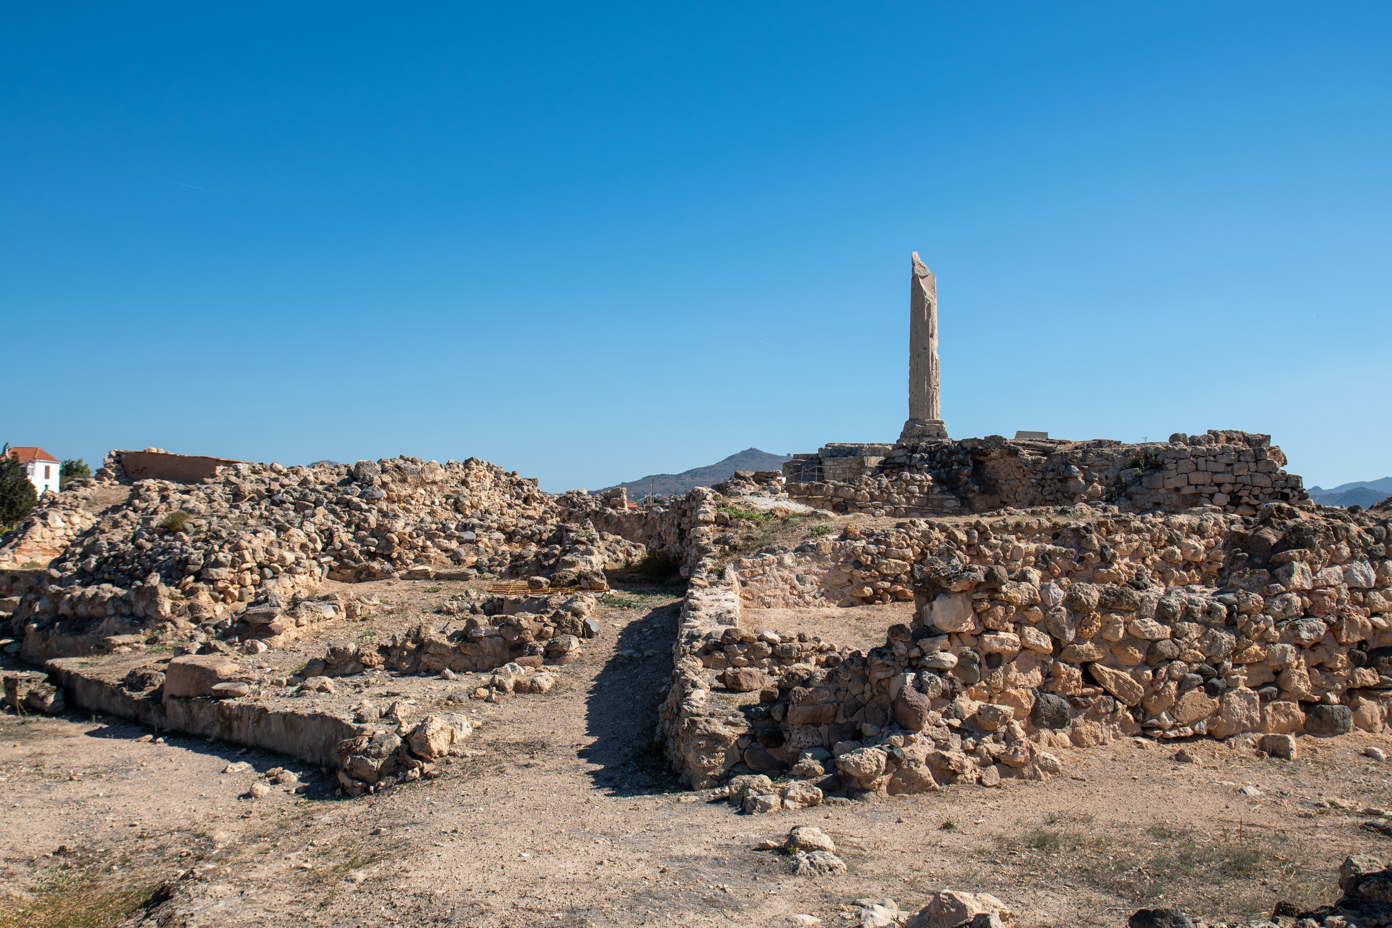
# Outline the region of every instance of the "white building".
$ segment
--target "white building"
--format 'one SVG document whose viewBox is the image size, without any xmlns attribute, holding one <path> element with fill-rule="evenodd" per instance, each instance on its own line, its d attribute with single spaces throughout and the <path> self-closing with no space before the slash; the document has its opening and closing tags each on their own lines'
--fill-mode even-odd
<svg viewBox="0 0 1392 928">
<path fill-rule="evenodd" d="M 40 496 L 49 491 L 59 493 L 60 462 L 41 448 L 35 447 L 14 447 L 9 449 L 9 454 L 20 462 Z"/>
</svg>

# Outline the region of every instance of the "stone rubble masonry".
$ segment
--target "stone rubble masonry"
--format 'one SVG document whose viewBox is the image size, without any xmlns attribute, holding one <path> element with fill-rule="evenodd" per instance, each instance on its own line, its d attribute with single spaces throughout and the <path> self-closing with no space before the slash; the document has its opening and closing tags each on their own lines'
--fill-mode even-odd
<svg viewBox="0 0 1392 928">
<path fill-rule="evenodd" d="M 553 587 L 605 588 L 604 571 L 643 560 L 649 549 L 635 538 L 680 557 L 695 526 L 695 503 L 629 513 L 611 509 L 585 493 L 554 496 L 540 492 L 535 483 L 479 460 L 441 464 L 408 458 L 308 467 L 239 463 L 223 466 L 198 484 L 129 477 L 116 454 L 90 479 L 73 481 L 61 494 L 45 499 L 20 529 L 0 545 L 0 553 L 32 542 L 56 549 L 41 584 L 0 611 L 30 662 L 109 650 L 133 635 L 168 634 L 181 638 L 290 640 L 299 628 L 334 616 L 309 610 L 291 614 L 326 578 L 348 582 L 395 577 L 542 577 Z"/>
<path fill-rule="evenodd" d="M 739 558 L 720 576 L 695 575 L 661 726 L 674 767 L 695 787 L 734 783 L 746 808 L 778 808 L 781 801 L 761 780 L 788 775 L 821 792 L 920 792 L 958 781 L 994 785 L 1007 778 L 1040 779 L 1062 769 L 1054 749 L 1095 745 L 1117 737 L 1245 739 L 1256 749 L 1264 735 L 1334 736 L 1355 729 L 1384 732 L 1392 705 L 1392 506 L 1352 513 L 1305 503 L 1295 506 L 1273 501 L 1249 516 L 1208 506 L 1181 513 L 1129 513 L 1111 505 L 1036 510 L 971 521 L 907 521 L 888 529 L 845 525 L 840 538 L 817 538 L 792 551 Z M 742 627 L 741 602 L 766 603 L 773 586 L 801 573 L 806 583 L 775 605 L 914 600 L 912 620 L 889 628 L 884 644 L 864 652 Z M 756 704 L 732 704 L 713 695 L 731 690 L 731 668 L 753 668 L 767 679 Z"/>
<path fill-rule="evenodd" d="M 1284 472 L 1285 456 L 1266 436 L 1228 430 L 1212 430 L 1200 436 L 1172 435 L 1169 441 L 1130 445 L 1112 441 L 1010 440 L 997 436 L 956 441 L 902 441 L 896 444 L 831 444 L 814 454 L 797 454 L 783 468 L 790 499 L 839 512 L 858 512 L 891 517 L 946 515 L 1038 506 L 1067 506 L 1082 502 L 1113 502 L 1134 511 L 1179 511 L 1206 504 L 1248 516 L 1269 501 L 1294 502 L 1306 498 L 1300 477 Z"/>
<path fill-rule="evenodd" d="M 146 725 L 285 752 L 312 763 L 337 767 L 343 790 L 353 796 L 424 776 L 439 757 L 459 751 L 469 725 L 453 715 L 422 720 L 413 730 L 401 718 L 344 716 L 341 707 L 317 707 L 252 675 L 238 657 L 281 646 L 323 624 L 365 618 L 382 607 L 377 601 L 350 593 L 318 594 L 323 580 L 527 578 L 533 595 L 460 594 L 440 607 L 447 621 L 418 627 L 384 642 L 334 641 L 302 670 L 300 692 L 332 693 L 331 677 L 378 671 L 403 674 L 478 672 L 489 696 L 547 692 L 556 682 L 548 667 L 572 662 L 600 628 L 592 617 L 607 571 L 641 563 L 652 551 L 668 555 L 687 572 L 707 570 L 716 521 L 715 493 L 700 489 L 669 505 L 630 512 L 623 498 L 544 494 L 530 481 L 479 460 L 443 464 L 407 458 L 307 467 L 222 461 L 199 481 L 130 474 L 130 455 L 113 453 L 97 473 L 42 501 L 20 530 L 1 540 L 0 552 L 22 551 L 26 541 L 48 545 L 48 567 L 0 570 L 0 650 L 46 668 L 0 679 L 13 711 L 60 711 L 67 704 L 130 718 Z M 151 451 L 157 464 L 181 458 Z M 180 655 L 171 659 L 153 656 L 168 649 Z"/>
</svg>

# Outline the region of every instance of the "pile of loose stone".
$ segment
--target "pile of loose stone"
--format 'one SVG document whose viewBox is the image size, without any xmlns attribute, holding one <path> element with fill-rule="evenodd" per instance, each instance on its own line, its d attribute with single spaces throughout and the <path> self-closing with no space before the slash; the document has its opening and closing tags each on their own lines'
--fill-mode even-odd
<svg viewBox="0 0 1392 928">
<path fill-rule="evenodd" d="M 1127 928 L 1379 928 L 1392 924 L 1392 870 L 1372 857 L 1347 857 L 1340 866 L 1338 883 L 1342 896 L 1333 904 L 1309 909 L 1285 901 L 1277 904 L 1270 918 L 1250 923 L 1196 919 L 1175 908 L 1144 908 L 1136 911 L 1127 919 Z M 860 899 L 845 917 L 858 920 L 864 928 L 1015 928 L 1019 917 L 1007 904 L 993 894 L 943 890 L 934 892 L 918 912 L 902 910 L 892 899 Z M 813 878 L 847 872 L 847 864 L 837 855 L 834 839 L 818 827 L 797 825 L 785 838 L 761 842 L 754 848 L 785 855 L 793 874 Z M 794 915 L 792 925 L 821 926 L 822 920 L 810 915 Z"/>
<path fill-rule="evenodd" d="M 70 481 L 65 493 L 45 496 L 44 505 L 35 508 L 15 530 L 0 538 L 0 564 L 16 567 L 47 560 L 57 555 L 98 520 L 91 501 L 101 486 L 93 480 Z"/>
<path fill-rule="evenodd" d="M 709 584 L 692 605 L 704 616 L 681 647 L 663 722 L 675 766 L 696 786 L 747 775 L 792 776 L 825 792 L 919 792 L 957 781 L 995 785 L 1008 778 L 1038 779 L 1061 770 L 1053 748 L 1094 745 L 1119 736 L 1243 738 L 1269 753 L 1289 753 L 1293 734 L 1334 735 L 1352 730 L 1385 731 L 1392 698 L 1392 560 L 1388 557 L 1389 514 L 1346 512 L 1307 505 L 1269 504 L 1251 518 L 1209 507 L 1184 513 L 1135 515 L 1085 507 L 1009 520 L 904 523 L 866 538 L 841 540 L 910 572 L 916 608 L 912 622 L 891 627 L 884 645 L 868 650 L 815 651 L 800 663 L 764 663 L 758 704 L 733 706 L 711 696 L 737 680 L 728 668 L 750 660 L 751 633 L 740 627 L 740 575 L 696 578 Z M 759 782 L 741 781 L 744 805 L 778 808 L 788 787 L 761 791 Z"/>
<path fill-rule="evenodd" d="M 347 676 L 382 667 L 401 674 L 480 672 L 511 665 L 523 670 L 541 668 L 543 664 L 566 665 L 579 657 L 583 640 L 599 635 L 599 625 L 591 616 L 598 603 L 594 594 L 512 597 L 483 594 L 462 594 L 451 599 L 441 610 L 452 616 L 467 615 L 456 625 L 448 622 L 442 626 L 417 625 L 381 644 L 344 642 L 331 644 L 325 656 L 308 662 L 304 676 Z M 503 693 L 513 692 L 513 685 L 499 685 Z"/>
<path fill-rule="evenodd" d="M 49 565 L 46 587 L 15 604 L 11 626 L 30 660 L 107 648 L 112 637 L 175 630 L 206 637 L 277 637 L 302 624 L 286 614 L 327 579 L 358 581 L 421 573 L 457 579 L 520 576 L 544 577 L 555 587 L 605 588 L 604 570 L 641 560 L 645 547 L 593 528 L 586 511 L 538 490 L 534 482 L 478 460 L 444 464 L 401 458 L 346 466 L 325 464 L 307 467 L 239 463 L 196 485 L 144 479 L 130 484 L 129 499 L 75 537 L 64 553 Z M 123 480 L 114 461 L 88 481 L 77 481 L 44 508 L 37 518 L 71 510 L 71 499 Z"/>
<path fill-rule="evenodd" d="M 47 669 L 6 675 L 2 700 L 14 712 L 56 712 L 67 703 L 122 715 L 147 725 L 278 750 L 338 771 L 341 788 L 353 796 L 433 774 L 448 757 L 461 753 L 474 724 L 461 713 L 471 699 L 493 701 L 518 693 L 547 693 L 556 683 L 555 668 L 575 660 L 600 629 L 592 616 L 608 570 L 642 562 L 648 539 L 669 549 L 701 531 L 698 515 L 713 522 L 710 492 L 672 506 L 634 514 L 582 493 L 554 496 L 540 492 L 535 483 L 478 460 L 441 465 L 409 458 L 307 467 L 229 463 L 198 483 L 126 478 L 114 454 L 105 468 L 42 503 L 33 525 L 84 525 L 47 569 L 0 572 L 0 614 L 14 638 L 0 638 L 0 645 Z M 470 586 L 438 606 L 440 621 L 399 626 L 383 640 L 356 632 L 349 641 L 324 636 L 324 626 L 365 621 L 384 610 L 376 596 L 320 589 L 326 581 L 402 579 L 458 581 L 527 577 L 528 595 L 494 595 Z M 388 706 L 370 698 L 382 692 L 402 694 Z"/>
</svg>

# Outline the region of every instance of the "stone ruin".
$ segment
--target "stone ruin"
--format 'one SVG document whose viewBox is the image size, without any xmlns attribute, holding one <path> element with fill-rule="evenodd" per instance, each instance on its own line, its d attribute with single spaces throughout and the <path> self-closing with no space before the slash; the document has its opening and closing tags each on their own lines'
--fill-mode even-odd
<svg viewBox="0 0 1392 928">
<path fill-rule="evenodd" d="M 853 520 L 794 547 L 721 560 L 715 549 L 693 576 L 677 647 L 677 667 L 661 721 L 670 761 L 694 787 L 718 787 L 749 812 L 815 804 L 828 792 L 914 793 L 962 781 L 994 786 L 1005 779 L 1040 779 L 1060 772 L 1060 748 L 1087 747 L 1118 737 L 1243 739 L 1262 751 L 1290 755 L 1296 734 L 1334 735 L 1352 730 L 1385 731 L 1392 705 L 1392 565 L 1387 548 L 1392 513 L 1331 510 L 1312 505 L 1269 437 L 1224 430 L 1139 445 L 1000 438 L 949 440 L 939 417 L 935 278 L 912 256 L 910 419 L 894 444 L 832 444 L 786 463 L 780 480 L 739 474 L 722 488 L 732 494 L 773 496 L 836 513 L 897 522 Z M 863 650 L 749 624 L 742 613 L 750 607 L 823 607 L 913 603 L 878 646 Z"/>
<path fill-rule="evenodd" d="M 683 505 L 637 513 L 580 492 L 546 495 L 531 481 L 482 461 L 434 463 L 410 458 L 297 467 L 142 453 L 114 452 L 92 478 L 73 480 L 0 543 L 0 555 L 13 566 L 0 577 L 0 652 L 44 670 L 5 673 L 3 702 L 17 712 L 58 712 L 68 705 L 112 713 L 149 725 L 272 749 L 338 770 L 342 787 L 351 795 L 418 777 L 468 735 L 467 721 L 447 707 L 423 720 L 313 698 L 333 693 L 335 679 L 475 676 L 480 694 L 545 693 L 554 683 L 552 669 L 572 662 L 599 629 L 591 617 L 607 584 L 606 572 L 638 563 L 653 549 L 677 560 L 686 547 Z M 404 628 L 384 640 L 330 642 L 296 669 L 276 668 L 266 659 L 294 652 L 323 629 L 367 619 L 383 609 L 375 599 L 350 592 L 353 583 L 387 578 L 430 580 L 525 579 L 524 595 L 459 594 L 437 608 L 438 621 Z M 20 560 L 41 547 L 53 550 L 45 567 Z M 326 593 L 327 583 L 349 585 Z"/>
<path fill-rule="evenodd" d="M 904 522 L 866 532 L 855 523 L 782 556 L 741 558 L 719 575 L 695 579 L 685 614 L 677 679 L 664 713 L 672 758 L 693 785 L 706 786 L 752 774 L 806 781 L 779 790 L 919 792 L 962 781 L 994 785 L 1005 778 L 1037 779 L 1060 771 L 1056 748 L 1085 747 L 1123 736 L 1244 738 L 1272 754 L 1292 751 L 1289 735 L 1386 730 L 1392 701 L 1392 564 L 1387 551 L 1392 512 L 1346 513 L 1270 503 L 1253 518 L 1208 508 L 1180 514 L 1131 514 L 1112 507 L 1032 511 L 986 520 Z M 746 626 L 741 610 L 771 594 L 778 604 L 871 601 L 881 597 L 914 602 L 906 621 L 889 627 L 884 643 L 865 652 Z M 735 707 L 714 695 L 734 689 L 755 695 Z M 768 793 L 763 780 L 744 783 L 745 802 Z M 789 583 L 794 575 L 813 578 L 801 588 Z M 846 577 L 849 587 L 822 582 Z"/>
<path fill-rule="evenodd" d="M 0 543 L 0 557 L 18 566 L 0 573 L 1 651 L 42 669 L 5 675 L 5 701 L 16 711 L 58 711 L 64 703 L 291 754 L 335 769 L 350 796 L 425 775 L 468 736 L 467 724 L 447 705 L 410 722 L 390 708 L 303 701 L 377 674 L 402 679 L 472 674 L 476 695 L 541 694 L 600 628 L 593 618 L 609 572 L 661 555 L 688 579 L 671 679 L 656 725 L 672 767 L 693 787 L 718 789 L 750 812 L 814 805 L 829 793 L 907 793 L 1056 775 L 1064 752 L 1124 736 L 1225 739 L 1278 755 L 1297 750 L 1295 736 L 1386 730 L 1392 701 L 1392 511 L 1318 508 L 1266 436 L 1219 430 L 1147 444 L 948 438 L 939 410 L 935 279 L 913 258 L 910 418 L 897 443 L 829 446 L 791 461 L 781 473 L 744 474 L 661 507 L 630 510 L 623 492 L 545 494 L 533 482 L 476 459 L 442 464 L 409 458 L 297 467 L 141 454 L 136 474 L 115 453 L 93 477 L 73 481 Z M 461 594 L 438 609 L 439 622 L 398 628 L 385 640 L 329 642 L 290 673 L 269 661 L 337 623 L 368 617 L 382 607 L 350 585 L 378 579 L 526 581 L 526 594 Z M 872 647 L 847 646 L 832 625 L 817 635 L 757 625 L 757 609 L 903 608 Z M 821 520 L 797 539 L 743 549 L 735 529 L 751 508 Z M 46 567 L 23 567 L 19 551 L 53 550 Z"/>
<path fill-rule="evenodd" d="M 1110 502 L 1138 511 L 1177 511 L 1208 503 L 1251 516 L 1266 501 L 1297 501 L 1306 497 L 1299 477 L 1284 473 L 1285 457 L 1267 436 L 1235 431 L 1210 431 L 1200 436 L 1172 435 L 1167 442 L 1128 444 L 1110 440 L 1068 441 L 1047 439 L 1047 433 L 1019 432 L 1013 441 L 999 436 L 951 441 L 941 418 L 936 279 L 914 252 L 911 263 L 909 417 L 897 443 L 830 443 L 814 453 L 795 454 L 782 468 L 790 498 L 837 512 L 862 512 L 878 516 L 913 517 L 991 512 L 1000 509 Z"/>
</svg>

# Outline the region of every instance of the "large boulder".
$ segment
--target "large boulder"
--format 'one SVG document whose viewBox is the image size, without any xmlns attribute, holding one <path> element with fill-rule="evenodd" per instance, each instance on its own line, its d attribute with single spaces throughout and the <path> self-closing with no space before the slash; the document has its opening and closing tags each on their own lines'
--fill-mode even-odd
<svg viewBox="0 0 1392 928">
<path fill-rule="evenodd" d="M 1237 687 L 1224 692 L 1220 701 L 1219 713 L 1209 724 L 1208 733 L 1216 738 L 1225 739 L 1240 733 L 1258 730 L 1261 726 L 1262 717 L 1260 697 L 1254 690 L 1246 687 Z"/>
<path fill-rule="evenodd" d="M 982 924 L 988 924 L 1002 928 L 1014 928 L 1017 920 L 1015 914 L 997 897 L 984 893 L 976 894 L 945 890 L 936 893 L 929 903 L 907 922 L 906 928 L 961 928 L 978 923 L 974 919 L 983 916 Z"/>
<path fill-rule="evenodd" d="M 472 733 L 472 725 L 465 719 L 458 716 L 432 716 L 424 718 L 409 735 L 408 742 L 411 752 L 425 760 L 433 760 L 463 752 L 462 742 Z"/>
<path fill-rule="evenodd" d="M 1052 693 L 1038 692 L 1036 696 L 1036 700 L 1030 716 L 1031 722 L 1039 728 L 1054 729 L 1062 729 L 1068 727 L 1070 720 L 1070 707 L 1066 698 Z"/>
</svg>

